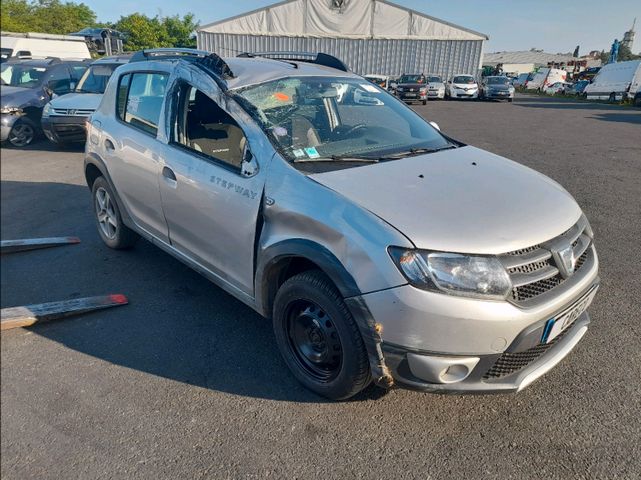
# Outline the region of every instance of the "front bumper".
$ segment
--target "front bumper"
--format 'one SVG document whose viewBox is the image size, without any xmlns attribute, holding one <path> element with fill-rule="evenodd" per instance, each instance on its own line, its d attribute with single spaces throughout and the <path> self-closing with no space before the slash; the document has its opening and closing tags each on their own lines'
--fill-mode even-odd
<svg viewBox="0 0 641 480">
<path fill-rule="evenodd" d="M 470 90 L 466 91 L 458 90 L 453 90 L 450 95 L 452 98 L 469 99 L 474 99 L 478 98 L 478 90 Z"/>
<path fill-rule="evenodd" d="M 426 99 L 427 99 L 427 93 L 422 93 L 418 91 L 414 92 L 398 92 L 397 90 L 397 94 L 398 98 L 404 101 L 422 101 Z"/>
<path fill-rule="evenodd" d="M 513 99 L 514 97 L 514 92 L 502 91 L 485 91 L 484 93 L 484 97 L 488 99 L 499 99 L 497 100 L 506 99 Z"/>
<path fill-rule="evenodd" d="M 548 321 L 578 305 L 598 288 L 598 259 L 593 245 L 583 265 L 572 278 L 525 306 L 519 306 L 508 301 L 492 301 L 461 297 L 423 290 L 406 285 L 361 296 L 373 319 L 381 328 L 385 361 L 398 384 L 433 391 L 497 391 L 518 390 L 533 380 L 531 373 L 537 371 L 539 376 L 557 363 L 576 343 L 585 332 L 581 327 L 590 322 L 586 312 L 581 315 L 554 345 L 518 372 L 500 378 L 482 379 L 490 368 L 502 355 L 542 349 L 540 343 Z M 449 383 L 430 374 L 425 368 L 446 368 L 450 359 L 452 365 L 465 365 L 468 370 L 464 376 Z M 559 350 L 565 352 L 559 358 Z M 415 369 L 410 369 L 413 360 Z"/>
<path fill-rule="evenodd" d="M 443 90 L 429 90 L 428 93 L 428 98 L 436 98 L 440 99 L 444 98 L 445 94 L 445 91 Z"/>
<path fill-rule="evenodd" d="M 15 123 L 19 117 L 18 115 L 3 113 L 0 117 L 0 141 L 5 142 L 8 138 L 12 128 Z"/>
<path fill-rule="evenodd" d="M 86 139 L 86 129 L 85 124 L 88 117 L 80 116 L 62 116 L 57 115 L 53 116 L 41 117 L 42 128 L 47 138 L 54 143 L 84 143 Z"/>
</svg>

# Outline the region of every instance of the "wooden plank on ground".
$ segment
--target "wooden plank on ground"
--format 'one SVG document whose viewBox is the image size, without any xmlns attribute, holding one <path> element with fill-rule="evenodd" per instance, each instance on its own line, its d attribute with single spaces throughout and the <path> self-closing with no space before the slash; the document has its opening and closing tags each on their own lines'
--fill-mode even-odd
<svg viewBox="0 0 641 480">
<path fill-rule="evenodd" d="M 0 253 L 4 254 L 37 249 L 46 248 L 64 245 L 81 243 L 79 237 L 69 237 L 58 237 L 38 238 L 26 239 L 6 240 L 0 241 Z"/>
<path fill-rule="evenodd" d="M 41 322 L 55 320 L 96 310 L 117 306 L 124 305 L 128 303 L 126 296 L 121 294 L 112 294 L 110 295 L 98 296 L 23 306 L 5 308 L 0 311 L 0 318 L 1 330 L 30 326 Z"/>
</svg>

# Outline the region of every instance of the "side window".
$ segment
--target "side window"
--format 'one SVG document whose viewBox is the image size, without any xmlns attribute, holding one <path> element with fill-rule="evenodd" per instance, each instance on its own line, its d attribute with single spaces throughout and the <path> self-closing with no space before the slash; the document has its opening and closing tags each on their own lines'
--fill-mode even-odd
<svg viewBox="0 0 641 480">
<path fill-rule="evenodd" d="M 169 75 L 165 73 L 150 73 L 146 72 L 126 75 L 121 78 L 118 90 L 117 101 L 118 116 L 125 122 L 152 135 L 156 135 L 165 93 L 166 86 Z"/>
<path fill-rule="evenodd" d="M 246 142 L 246 137 L 237 122 L 204 93 L 191 86 L 186 85 L 181 91 L 181 100 L 178 107 L 173 141 L 191 150 L 238 169 L 240 169 Z"/>
<path fill-rule="evenodd" d="M 55 93 L 59 95 L 69 93 L 70 89 L 70 75 L 68 71 L 65 66 L 65 68 L 54 68 L 48 77 L 47 82 L 47 86 Z"/>
<path fill-rule="evenodd" d="M 75 81 L 79 80 L 87 69 L 87 66 L 75 66 L 75 65 L 71 67 L 72 71 L 72 76 Z"/>
</svg>

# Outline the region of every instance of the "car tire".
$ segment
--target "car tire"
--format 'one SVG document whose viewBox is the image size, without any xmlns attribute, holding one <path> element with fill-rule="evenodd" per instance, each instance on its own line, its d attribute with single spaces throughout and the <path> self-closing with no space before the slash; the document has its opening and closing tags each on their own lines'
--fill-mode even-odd
<svg viewBox="0 0 641 480">
<path fill-rule="evenodd" d="M 616 95 L 613 91 L 609 96 L 608 101 L 611 103 L 615 103 L 616 101 Z"/>
<path fill-rule="evenodd" d="M 139 238 L 138 234 L 125 225 L 122 220 L 122 217 L 115 199 L 115 195 L 111 187 L 104 177 L 100 176 L 94 182 L 92 188 L 92 195 L 96 224 L 100 237 L 107 246 L 113 249 L 125 249 L 133 247 Z"/>
<path fill-rule="evenodd" d="M 13 147 L 20 148 L 28 146 L 32 143 L 36 136 L 36 130 L 32 123 L 27 120 L 21 119 L 16 121 L 9 132 L 8 141 Z"/>
<path fill-rule="evenodd" d="M 508 101 L 509 103 L 513 103 L 513 99 L 511 98 L 509 98 Z"/>
<path fill-rule="evenodd" d="M 425 99 L 426 100 L 422 100 L 422 105 L 427 105 L 427 100 Z"/>
<path fill-rule="evenodd" d="M 367 352 L 357 324 L 335 286 L 325 274 L 318 270 L 310 270 L 296 275 L 285 281 L 276 294 L 273 309 L 273 327 L 278 347 L 283 358 L 296 379 L 308 389 L 321 396 L 334 400 L 345 400 L 357 394 L 369 384 L 371 379 Z"/>
</svg>

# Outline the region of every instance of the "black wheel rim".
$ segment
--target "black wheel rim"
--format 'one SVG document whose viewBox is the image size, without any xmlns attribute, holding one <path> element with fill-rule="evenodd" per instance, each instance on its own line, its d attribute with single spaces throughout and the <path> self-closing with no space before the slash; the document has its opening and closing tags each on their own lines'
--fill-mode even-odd
<svg viewBox="0 0 641 480">
<path fill-rule="evenodd" d="M 307 374 L 317 381 L 328 382 L 336 378 L 341 369 L 343 353 L 339 335 L 333 320 L 323 309 L 313 302 L 309 301 L 298 301 L 292 303 L 287 310 L 287 336 L 290 348 L 297 363 Z"/>
</svg>

